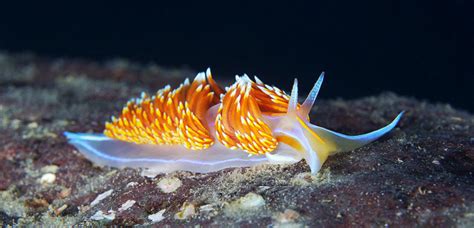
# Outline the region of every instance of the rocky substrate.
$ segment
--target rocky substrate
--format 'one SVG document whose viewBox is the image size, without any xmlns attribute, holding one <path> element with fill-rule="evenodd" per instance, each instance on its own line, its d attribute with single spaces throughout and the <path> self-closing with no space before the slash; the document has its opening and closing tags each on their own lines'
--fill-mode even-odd
<svg viewBox="0 0 474 228">
<path fill-rule="evenodd" d="M 318 125 L 349 134 L 363 133 L 383 126 L 390 121 L 403 109 L 406 113 L 396 129 L 378 141 L 362 148 L 330 157 L 318 175 L 312 177 L 305 162 L 287 166 L 263 166 L 251 168 L 236 168 L 208 174 L 178 172 L 166 175 L 150 176 L 140 170 L 96 167 L 77 152 L 62 135 L 63 131 L 82 132 L 101 132 L 105 121 L 121 110 L 121 106 L 131 97 L 138 96 L 141 91 L 153 92 L 166 84 L 177 85 L 186 77 L 193 77 L 195 73 L 189 70 L 165 69 L 153 64 L 141 65 L 119 60 L 98 63 L 71 59 L 48 59 L 27 55 L 10 55 L 2 53 L 0 57 L 0 224 L 60 226 L 79 224 L 88 225 L 140 224 L 147 225 L 204 225 L 223 226 L 227 224 L 269 226 L 356 226 L 369 224 L 375 226 L 474 226 L 474 116 L 444 104 L 432 104 L 389 93 L 353 100 L 319 100 L 311 119 Z"/>
</svg>

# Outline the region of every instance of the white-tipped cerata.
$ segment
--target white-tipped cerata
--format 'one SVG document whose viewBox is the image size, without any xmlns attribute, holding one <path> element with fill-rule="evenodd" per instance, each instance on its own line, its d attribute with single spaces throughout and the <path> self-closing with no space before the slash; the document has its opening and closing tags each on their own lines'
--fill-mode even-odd
<svg viewBox="0 0 474 228">
<path fill-rule="evenodd" d="M 324 79 L 324 72 L 322 72 L 319 77 L 317 81 L 314 85 L 312 89 L 308 95 L 306 99 L 303 103 L 300 109 L 300 114 L 301 112 L 302 116 L 308 116 L 315 102 L 322 84 Z"/>
<path fill-rule="evenodd" d="M 264 83 L 256 76 L 254 76 L 255 82 L 260 85 L 264 85 Z"/>
<path fill-rule="evenodd" d="M 205 81 L 206 79 L 206 77 L 204 72 L 201 72 L 197 74 L 194 80 L 195 81 L 202 82 L 200 81 Z"/>
<path fill-rule="evenodd" d="M 296 112 L 298 101 L 298 82 L 296 78 L 295 78 L 291 93 L 291 94 L 288 106 L 288 112 L 287 110 L 288 115 L 292 115 L 297 113 Z"/>
</svg>

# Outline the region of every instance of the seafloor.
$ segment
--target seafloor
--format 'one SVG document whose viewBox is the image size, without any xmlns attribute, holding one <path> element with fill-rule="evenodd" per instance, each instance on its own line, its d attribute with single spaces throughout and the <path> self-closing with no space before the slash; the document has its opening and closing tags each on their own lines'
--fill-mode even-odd
<svg viewBox="0 0 474 228">
<path fill-rule="evenodd" d="M 0 58 L 0 224 L 59 226 L 79 224 L 86 225 L 140 224 L 171 225 L 175 224 L 225 226 L 229 225 L 288 226 L 321 226 L 340 227 L 366 225 L 377 226 L 474 226 L 474 116 L 445 104 L 433 104 L 389 93 L 353 100 L 319 100 L 311 118 L 316 124 L 346 133 L 362 133 L 383 126 L 390 121 L 403 109 L 407 113 L 393 132 L 374 143 L 356 150 L 330 157 L 317 176 L 310 176 L 305 162 L 287 166 L 270 166 L 230 169 L 209 174 L 182 172 L 146 178 L 140 170 L 96 167 L 78 153 L 61 134 L 65 131 L 82 132 L 99 132 L 103 130 L 103 123 L 113 114 L 117 114 L 123 104 L 132 96 L 138 96 L 141 91 L 154 91 L 166 84 L 176 85 L 186 77 L 194 77 L 192 70 L 165 69 L 153 64 L 140 65 L 121 60 L 98 63 L 80 60 L 42 58 L 29 55 L 12 55 L 1 53 Z"/>
</svg>

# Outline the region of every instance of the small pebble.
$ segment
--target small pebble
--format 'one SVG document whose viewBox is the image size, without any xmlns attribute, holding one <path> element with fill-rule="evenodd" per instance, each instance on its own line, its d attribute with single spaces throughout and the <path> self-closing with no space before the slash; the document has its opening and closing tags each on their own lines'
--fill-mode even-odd
<svg viewBox="0 0 474 228">
<path fill-rule="evenodd" d="M 174 217 L 176 219 L 183 220 L 192 217 L 196 212 L 195 207 L 193 204 L 185 202 L 180 209 L 181 210 L 177 212 Z"/>
<path fill-rule="evenodd" d="M 165 177 L 159 180 L 161 181 L 158 182 L 158 186 L 162 192 L 166 193 L 170 193 L 176 191 L 182 184 L 182 183 L 179 178 L 173 177 L 169 178 Z"/>
<path fill-rule="evenodd" d="M 45 175 L 44 173 L 40 179 L 40 183 L 44 185 L 51 184 L 56 180 L 56 175 L 52 173 L 46 173 Z"/>
<path fill-rule="evenodd" d="M 139 184 L 137 183 L 139 182 L 131 182 L 127 184 L 126 187 L 133 187 Z"/>
<path fill-rule="evenodd" d="M 281 213 L 280 213 L 275 217 L 276 221 L 276 222 L 281 223 L 291 223 L 297 220 L 300 216 L 301 215 L 297 212 L 291 209 L 285 209 L 285 211 Z"/>
<path fill-rule="evenodd" d="M 232 202 L 225 207 L 226 212 L 230 214 L 245 211 L 253 211 L 257 210 L 265 205 L 265 201 L 262 196 L 252 192 L 250 192 L 244 196 Z"/>
<path fill-rule="evenodd" d="M 36 122 L 32 122 L 28 124 L 27 127 L 31 129 L 38 128 L 38 124 Z"/>
<path fill-rule="evenodd" d="M 15 120 L 12 120 L 11 124 L 11 128 L 15 130 L 19 129 L 20 125 L 21 125 L 21 121 L 17 119 L 13 119 Z"/>
</svg>

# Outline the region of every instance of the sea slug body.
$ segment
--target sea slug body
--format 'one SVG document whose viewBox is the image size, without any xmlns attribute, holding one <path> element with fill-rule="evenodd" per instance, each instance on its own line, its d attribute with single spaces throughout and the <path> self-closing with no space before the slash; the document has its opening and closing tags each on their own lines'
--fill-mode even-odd
<svg viewBox="0 0 474 228">
<path fill-rule="evenodd" d="M 275 87 L 265 84 L 256 77 L 252 81 L 247 75 L 237 76 L 234 84 L 224 89 L 217 84 L 212 77 L 210 69 L 205 72 L 199 73 L 191 83 L 187 78 L 176 90 L 167 86 L 152 95 L 144 93 L 137 99 L 131 99 L 126 105 L 118 118 L 112 117 L 110 122 L 106 122 L 103 134 L 91 134 L 64 132 L 67 139 L 87 158 L 97 164 L 121 168 L 125 167 L 146 168 L 165 173 L 181 170 L 201 173 L 212 172 L 231 167 L 246 167 L 262 164 L 292 164 L 304 159 L 313 174 L 317 173 L 328 157 L 336 153 L 355 149 L 374 141 L 394 128 L 403 114 L 403 111 L 387 126 L 364 135 L 350 136 L 339 133 L 311 124 L 309 118 L 309 114 L 316 99 L 324 78 L 323 72 L 303 103 L 298 104 L 298 88 L 296 78 L 290 95 Z"/>
</svg>

